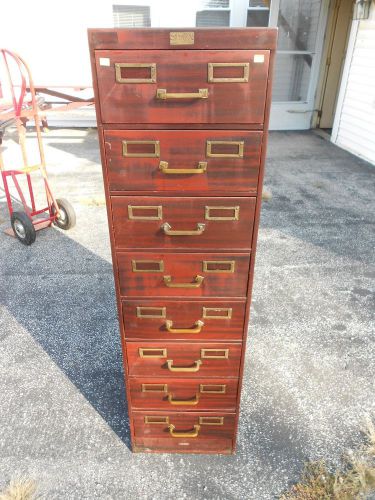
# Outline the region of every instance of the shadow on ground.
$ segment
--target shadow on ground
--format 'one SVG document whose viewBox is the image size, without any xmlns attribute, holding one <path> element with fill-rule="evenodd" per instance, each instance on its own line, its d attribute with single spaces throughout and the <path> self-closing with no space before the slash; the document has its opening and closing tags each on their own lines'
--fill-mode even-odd
<svg viewBox="0 0 375 500">
<path fill-rule="evenodd" d="M 30 247 L 25 247 L 15 239 L 2 235 L 2 256 L 0 265 L 1 301 L 15 319 L 38 343 L 128 447 L 130 446 L 129 428 L 123 376 L 121 346 L 115 302 L 112 265 L 71 238 L 69 234 L 52 227 L 37 233 L 37 241 Z M 2 199 L 3 190 L 0 194 L 0 212 L 4 220 L 7 216 L 7 208 Z"/>
</svg>

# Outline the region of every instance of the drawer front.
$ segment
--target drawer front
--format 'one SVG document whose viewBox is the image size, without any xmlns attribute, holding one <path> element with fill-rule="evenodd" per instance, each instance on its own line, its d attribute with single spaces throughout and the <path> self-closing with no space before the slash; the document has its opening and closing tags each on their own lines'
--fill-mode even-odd
<svg viewBox="0 0 375 500">
<path fill-rule="evenodd" d="M 234 411 L 236 407 L 238 383 L 238 379 L 209 379 L 208 384 L 206 379 L 202 379 L 194 380 L 188 379 L 142 378 L 129 378 L 129 382 L 132 408 L 149 410 L 152 409 L 172 411 L 190 411 L 218 409 L 223 410 Z"/>
<path fill-rule="evenodd" d="M 158 130 L 142 131 L 126 131 L 118 130 L 104 132 L 109 189 L 113 191 L 181 191 L 185 192 L 202 191 L 211 191 L 242 192 L 256 195 L 258 180 L 262 132 L 234 131 L 162 131 Z"/>
<path fill-rule="evenodd" d="M 269 62 L 269 50 L 209 51 L 184 51 L 180 50 L 138 51 L 99 50 L 95 52 L 101 118 L 104 123 L 167 123 L 200 124 L 233 123 L 243 124 L 250 123 L 263 124 L 264 114 Z"/>
<path fill-rule="evenodd" d="M 133 411 L 132 415 L 134 424 L 135 442 L 134 451 L 152 451 L 186 453 L 231 453 L 235 428 L 235 414 L 215 412 L 179 413 L 147 411 Z"/>
<path fill-rule="evenodd" d="M 204 198 L 174 197 L 168 198 L 111 196 L 115 243 L 118 248 L 204 249 L 250 250 L 251 246 L 254 218 L 256 198 Z"/>
<path fill-rule="evenodd" d="M 122 306 L 123 321 L 126 339 L 157 340 L 242 340 L 245 314 L 245 302 L 173 301 L 138 301 L 123 301 Z"/>
<path fill-rule="evenodd" d="M 241 344 L 227 343 L 217 344 L 209 344 L 179 342 L 174 343 L 162 342 L 127 342 L 127 348 L 128 368 L 130 376 L 144 376 L 170 378 L 174 377 L 178 378 L 223 377 L 238 378 L 241 352 Z"/>
<path fill-rule="evenodd" d="M 118 271 L 121 296 L 153 297 L 246 297 L 249 270 L 250 254 L 240 254 L 180 253 L 176 254 L 117 252 L 116 256 L 118 265 Z"/>
</svg>

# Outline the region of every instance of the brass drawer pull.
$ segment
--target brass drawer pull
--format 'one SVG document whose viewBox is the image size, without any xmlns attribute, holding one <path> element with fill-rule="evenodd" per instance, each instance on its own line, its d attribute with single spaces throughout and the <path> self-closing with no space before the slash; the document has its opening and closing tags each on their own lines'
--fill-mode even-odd
<svg viewBox="0 0 375 500">
<path fill-rule="evenodd" d="M 197 223 L 197 229 L 195 230 L 173 230 L 168 222 L 165 222 L 161 227 L 166 235 L 173 236 L 183 236 L 196 235 L 202 235 L 205 229 L 205 224 L 203 223 Z"/>
<path fill-rule="evenodd" d="M 190 333 L 194 334 L 196 333 L 200 333 L 204 325 L 204 322 L 200 320 L 196 321 L 193 328 L 173 328 L 173 321 L 169 320 L 166 320 L 165 325 L 166 328 L 169 333 L 173 333 L 177 334 L 182 333 Z"/>
<path fill-rule="evenodd" d="M 191 399 L 185 400 L 177 400 L 173 399 L 173 395 L 170 393 L 168 393 L 168 402 L 173 405 L 197 405 L 199 402 L 199 394 L 195 394 L 195 397 Z"/>
<path fill-rule="evenodd" d="M 202 88 L 204 89 L 199 89 L 198 92 L 194 93 L 168 93 L 166 89 L 157 89 L 156 98 L 159 99 L 163 100 L 172 99 L 207 99 L 208 97 L 208 89 L 206 88 Z"/>
<path fill-rule="evenodd" d="M 173 360 L 167 360 L 167 366 L 170 372 L 198 372 L 202 364 L 202 360 L 200 359 L 199 359 L 194 362 L 192 366 L 185 367 L 181 366 L 177 366 L 179 367 L 173 365 Z"/>
<path fill-rule="evenodd" d="M 172 277 L 168 275 L 163 277 L 164 283 L 167 287 L 174 288 L 199 288 L 202 284 L 204 280 L 204 277 L 199 275 L 195 276 L 194 281 L 195 282 L 189 283 L 172 283 Z"/>
<path fill-rule="evenodd" d="M 178 169 L 168 168 L 168 162 L 164 161 L 160 161 L 159 165 L 159 169 L 165 174 L 200 174 L 206 172 L 207 168 L 207 162 L 202 161 L 198 163 L 198 167 L 197 168 L 187 169 L 189 168 L 184 168 Z"/>
<path fill-rule="evenodd" d="M 175 431 L 175 427 L 172 423 L 167 427 L 169 428 L 169 432 L 172 437 L 179 438 L 194 438 L 198 437 L 199 432 L 200 428 L 200 425 L 196 424 L 194 427 L 193 431 L 187 432 L 185 432 Z"/>
</svg>

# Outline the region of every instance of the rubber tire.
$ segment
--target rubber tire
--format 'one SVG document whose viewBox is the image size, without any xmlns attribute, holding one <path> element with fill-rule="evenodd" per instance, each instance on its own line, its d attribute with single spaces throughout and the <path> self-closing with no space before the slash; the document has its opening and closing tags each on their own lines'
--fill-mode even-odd
<svg viewBox="0 0 375 500">
<path fill-rule="evenodd" d="M 71 204 L 65 199 L 61 198 L 62 199 L 55 199 L 60 211 L 64 214 L 64 219 L 56 219 L 54 222 L 55 225 L 64 230 L 68 230 L 75 226 L 76 222 L 76 217 L 75 212 Z M 54 213 L 54 206 L 52 206 L 52 210 Z"/>
<path fill-rule="evenodd" d="M 31 220 L 25 212 L 20 212 L 14 211 L 11 216 L 11 224 L 14 234 L 21 243 L 28 246 L 35 242 L 36 237 L 36 233 L 35 228 Z M 23 226 L 24 236 L 21 236 L 17 231 L 15 227 L 16 221 Z"/>
</svg>

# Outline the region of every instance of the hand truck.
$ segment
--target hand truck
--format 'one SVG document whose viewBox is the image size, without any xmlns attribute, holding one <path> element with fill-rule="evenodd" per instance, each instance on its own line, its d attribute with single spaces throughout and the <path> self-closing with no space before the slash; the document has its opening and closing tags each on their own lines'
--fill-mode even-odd
<svg viewBox="0 0 375 500">
<path fill-rule="evenodd" d="M 9 170 L 5 169 L 4 162 L 0 148 L 0 167 L 11 223 L 11 229 L 5 230 L 7 234 L 15 236 L 25 245 L 30 245 L 36 240 L 36 231 L 48 227 L 53 224 L 64 230 L 74 227 L 76 220 L 74 209 L 66 199 L 55 199 L 48 181 L 41 131 L 41 119 L 39 113 L 39 108 L 34 86 L 30 71 L 27 65 L 20 56 L 6 49 L 0 49 L 0 61 L 2 56 L 6 77 L 8 81 L 11 98 L 10 102 L 1 104 L 0 98 L 0 147 L 2 141 L 3 129 L 10 124 L 16 124 L 18 139 L 22 154 L 23 167 Z M 34 121 L 38 146 L 40 162 L 35 165 L 28 165 L 25 131 L 25 122 L 30 119 Z M 37 210 L 33 190 L 31 173 L 39 171 L 43 179 L 47 203 L 46 207 Z M 23 211 L 14 210 L 8 182 L 11 177 L 23 207 Z M 26 176 L 29 195 L 29 204 L 27 203 L 17 178 L 20 174 Z M 10 71 L 13 66 L 17 68 L 19 85 L 15 85 L 14 72 Z"/>
</svg>

